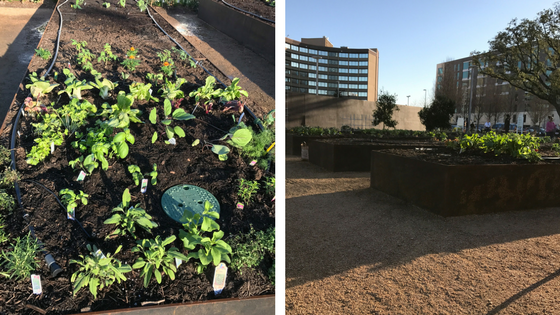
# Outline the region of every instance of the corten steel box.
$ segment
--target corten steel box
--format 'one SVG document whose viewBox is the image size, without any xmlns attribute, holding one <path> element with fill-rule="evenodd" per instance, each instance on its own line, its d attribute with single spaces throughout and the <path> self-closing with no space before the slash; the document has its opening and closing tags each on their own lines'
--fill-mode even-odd
<svg viewBox="0 0 560 315">
<path fill-rule="evenodd" d="M 539 209 L 560 206 L 560 165 L 549 164 L 545 165 L 453 165 L 453 166 L 438 164 L 381 152 L 373 151 L 371 161 L 371 182 L 370 187 L 404 200 L 444 217 L 474 214 L 481 214 L 519 210 Z"/>
</svg>

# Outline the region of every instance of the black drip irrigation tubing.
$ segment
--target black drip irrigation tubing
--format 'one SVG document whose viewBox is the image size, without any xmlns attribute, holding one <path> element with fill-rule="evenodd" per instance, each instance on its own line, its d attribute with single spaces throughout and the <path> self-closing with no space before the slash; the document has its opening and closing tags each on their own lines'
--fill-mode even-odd
<svg viewBox="0 0 560 315">
<path fill-rule="evenodd" d="M 146 11 L 152 20 L 161 31 L 168 37 L 182 50 L 192 59 L 194 60 L 194 59 L 191 54 L 190 54 L 173 38 L 160 26 L 151 14 L 149 9 L 148 7 Z M 244 105 L 244 111 L 248 111 L 246 112 L 252 117 L 253 121 L 257 124 L 261 131 L 265 130 L 262 124 L 253 112 L 249 109 L 247 105 Z M 208 74 L 213 77 L 225 88 L 227 88 L 227 85 L 225 84 L 203 66 L 200 64 L 199 66 Z"/>
<path fill-rule="evenodd" d="M 241 9 L 230 4 L 223 0 L 221 0 L 224 4 L 234 9 L 250 15 L 262 20 L 265 21 L 275 24 L 275 21 L 268 19 L 254 13 Z"/>
</svg>

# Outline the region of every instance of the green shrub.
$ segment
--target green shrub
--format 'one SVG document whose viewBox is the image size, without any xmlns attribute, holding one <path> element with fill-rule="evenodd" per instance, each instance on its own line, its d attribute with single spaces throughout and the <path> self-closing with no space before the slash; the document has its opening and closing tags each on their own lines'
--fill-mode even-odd
<svg viewBox="0 0 560 315">
<path fill-rule="evenodd" d="M 2 254 L 3 261 L 1 265 L 7 267 L 6 271 L 0 273 L 2 275 L 9 278 L 15 278 L 19 280 L 22 280 L 30 277 L 31 272 L 39 268 L 39 263 L 34 259 L 39 250 L 39 246 L 36 240 L 28 234 L 27 236 L 16 238 L 16 244 L 11 246 L 12 251 L 3 251 Z"/>
<path fill-rule="evenodd" d="M 275 250 L 275 228 L 272 227 L 265 231 L 255 231 L 252 227 L 248 233 L 234 236 L 230 242 L 232 250 L 232 257 L 230 267 L 235 270 L 241 270 L 242 267 L 253 268 L 260 265 L 267 254 L 274 256 Z"/>
</svg>

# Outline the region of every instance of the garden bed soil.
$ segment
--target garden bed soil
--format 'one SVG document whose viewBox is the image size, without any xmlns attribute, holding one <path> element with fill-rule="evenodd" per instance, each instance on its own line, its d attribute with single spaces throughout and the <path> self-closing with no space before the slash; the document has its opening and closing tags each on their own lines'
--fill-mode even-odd
<svg viewBox="0 0 560 315">
<path fill-rule="evenodd" d="M 560 198 L 555 192 L 560 188 L 560 160 L 533 163 L 501 157 L 493 162 L 488 156 L 484 157 L 473 155 L 456 157 L 448 153 L 435 153 L 442 150 L 423 151 L 417 150 L 388 149 L 372 152 L 371 163 L 371 187 L 406 201 L 442 216 L 455 216 L 521 210 L 539 209 L 558 206 Z M 461 163 L 450 164 L 446 162 L 459 160 Z"/>
<path fill-rule="evenodd" d="M 68 162 L 81 155 L 70 146 L 72 135 L 42 163 L 32 167 L 25 162 L 25 154 L 30 151 L 35 137 L 32 125 L 36 120 L 28 115 L 21 118 L 16 147 L 17 168 L 23 180 L 33 179 L 56 193 L 65 188 L 83 191 L 90 195 L 88 205 L 79 205 L 76 211 L 77 218 L 92 237 L 89 241 L 76 221 L 67 220 L 65 212 L 56 202 L 53 196 L 35 183 L 20 181 L 23 207 L 36 231 L 38 237 L 64 270 L 57 278 L 51 278 L 44 264 L 35 272 L 41 275 L 44 294 L 38 296 L 31 294 L 29 279 L 23 281 L 3 280 L 0 284 L 0 312 L 10 314 L 34 314 L 27 304 L 46 310 L 48 314 L 65 314 L 78 312 L 85 307 L 91 307 L 91 311 L 108 310 L 140 306 L 142 302 L 163 300 L 167 303 L 177 303 L 225 298 L 237 298 L 274 293 L 274 288 L 267 276 L 260 268 L 253 270 L 245 268 L 242 273 L 229 269 L 226 287 L 220 295 L 214 295 L 211 283 L 214 268 L 210 267 L 202 274 L 195 273 L 193 261 L 180 267 L 173 282 L 165 275 L 160 286 L 153 280 L 148 288 L 144 288 L 137 269 L 127 274 L 128 281 L 101 290 L 96 301 L 85 287 L 73 298 L 70 277 L 77 265 L 69 265 L 69 260 L 88 253 L 85 244 L 95 244 L 106 253 L 112 253 L 120 244 L 124 248 L 116 257 L 123 262 L 132 264 L 139 255 L 129 252 L 136 242 L 128 236 L 104 240 L 114 229 L 114 225 L 104 225 L 103 221 L 111 216 L 111 210 L 121 202 L 122 194 L 126 188 L 130 189 L 133 204 L 140 203 L 159 225 L 150 235 L 144 231 L 137 231 L 139 239 L 177 235 L 182 226 L 168 217 L 160 205 L 161 195 L 170 187 L 181 184 L 195 185 L 207 190 L 216 197 L 221 207 L 219 224 L 226 238 L 249 231 L 250 227 L 261 230 L 274 226 L 274 202 L 261 189 L 253 201 L 242 210 L 236 209 L 238 179 L 257 180 L 262 182 L 265 176 L 273 176 L 274 164 L 268 172 L 250 165 L 233 149 L 228 160 L 223 162 L 209 149 L 190 145 L 195 139 L 212 140 L 220 138 L 232 125 L 231 112 L 223 113 L 220 106 L 208 114 L 199 108 L 193 113 L 198 119 L 177 123 L 186 131 L 186 138 L 177 140 L 177 145 L 165 145 L 161 134 L 156 144 L 151 143 L 152 134 L 157 130 L 148 120 L 149 111 L 157 104 L 153 102 L 136 101 L 134 106 L 142 110 L 142 124 L 131 124 L 131 132 L 135 137 L 135 144 L 130 146 L 130 154 L 123 160 L 111 159 L 108 171 L 97 169 L 82 182 L 76 181 L 78 172 L 69 167 Z M 132 82 L 144 82 L 146 74 L 160 72 L 160 63 L 156 53 L 173 46 L 172 42 L 156 28 L 146 13 L 140 13 L 134 1 L 128 0 L 125 9 L 113 2 L 109 9 L 102 7 L 102 1 L 88 1 L 82 10 L 71 9 L 69 3 L 61 7 L 64 21 L 59 54 L 53 70 L 59 73 L 69 64 L 78 78 L 92 81 L 93 77 L 79 68 L 74 59 L 76 52 L 70 40 L 87 41 L 87 48 L 97 55 L 102 51 L 104 43 L 110 43 L 115 54 L 122 58 L 130 47 L 136 48 L 141 63 L 134 72 L 126 70 L 119 63 L 111 62 L 106 66 L 93 62 L 94 68 L 111 81 L 120 81 L 109 104 L 117 103 L 114 95 Z M 148 187 L 148 192 L 142 195 L 126 169 L 129 164 L 139 165 L 143 172 L 149 172 L 154 162 L 158 168 L 158 185 Z M 200 67 L 190 68 L 179 66 L 176 75 L 187 80 L 182 89 L 186 94 L 204 84 L 207 75 Z M 23 82 L 6 119 L 1 143 L 7 147 L 15 114 L 28 93 L 22 86 L 28 82 Z M 27 234 L 27 225 L 19 209 L 6 219 L 6 231 L 13 237 Z M 60 17 L 55 13 L 39 46 L 53 52 Z M 190 44 L 160 18 L 154 16 L 160 25 L 196 59 L 205 59 Z M 42 74 L 50 63 L 34 56 L 27 71 Z M 82 92 L 85 99 L 100 108 L 103 102 L 96 88 Z M 49 100 L 56 103 L 55 107 L 68 103 L 68 95 L 56 96 L 59 87 L 49 94 Z M 206 61 L 203 65 L 220 80 L 228 85 L 232 82 Z M 194 100 L 187 97 L 180 105 L 188 114 L 194 110 Z M 243 100 L 259 113 L 259 105 L 249 98 Z M 272 267 L 273 257 L 267 256 L 263 268 Z M 130 77 L 122 83 L 120 72 L 130 73 Z M 178 240 L 173 244 L 184 252 L 182 243 Z M 6 243 L 0 246 L 3 251 L 8 248 Z M 157 105 L 161 111 L 163 97 Z"/>
</svg>

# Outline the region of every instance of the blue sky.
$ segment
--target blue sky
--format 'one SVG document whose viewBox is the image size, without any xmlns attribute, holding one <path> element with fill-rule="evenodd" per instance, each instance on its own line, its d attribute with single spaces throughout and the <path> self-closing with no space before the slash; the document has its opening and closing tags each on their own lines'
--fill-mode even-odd
<svg viewBox="0 0 560 315">
<path fill-rule="evenodd" d="M 379 88 L 398 95 L 397 104 L 407 105 L 407 95 L 411 95 L 410 106 L 423 106 L 426 88 L 428 103 L 433 94 L 437 64 L 452 59 L 466 58 L 473 50 L 484 51 L 488 50 L 488 42 L 500 31 L 504 30 L 512 19 L 534 19 L 542 9 L 552 8 L 555 1 L 536 0 L 532 1 L 523 0 L 419 1 L 375 1 L 353 0 L 340 1 L 324 0 L 286 0 L 285 9 L 286 36 L 297 41 L 303 38 L 326 36 L 335 47 L 346 46 L 350 48 L 378 48 L 380 55 L 379 78 Z"/>
</svg>

